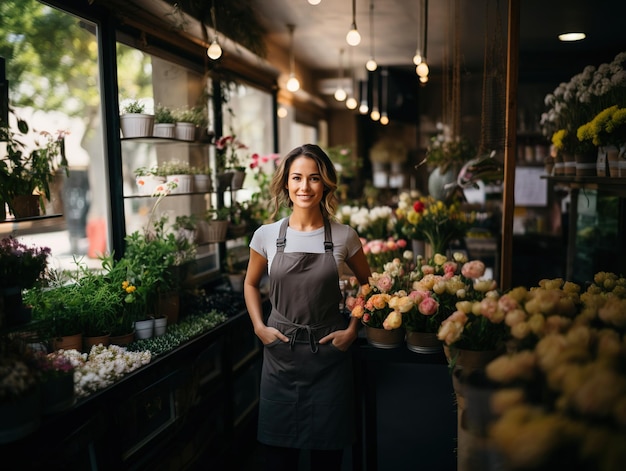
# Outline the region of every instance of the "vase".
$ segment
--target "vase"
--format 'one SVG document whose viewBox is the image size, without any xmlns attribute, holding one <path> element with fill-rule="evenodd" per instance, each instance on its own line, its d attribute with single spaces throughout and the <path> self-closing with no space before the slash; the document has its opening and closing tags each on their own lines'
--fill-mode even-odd
<svg viewBox="0 0 626 471">
<path fill-rule="evenodd" d="M 176 139 L 186 141 L 194 141 L 196 134 L 196 128 L 195 124 L 187 122 L 177 122 L 175 125 L 175 135 Z"/>
<path fill-rule="evenodd" d="M 428 190 L 430 195 L 437 200 L 442 200 L 446 198 L 451 191 L 455 184 L 458 173 L 458 170 L 455 166 L 451 165 L 443 174 L 438 166 L 430 174 L 428 180 Z"/>
<path fill-rule="evenodd" d="M 75 400 L 74 389 L 74 380 L 73 373 L 68 373 L 47 380 L 41 383 L 42 401 L 42 412 L 45 414 L 54 414 L 66 409 L 74 404 Z"/>
<path fill-rule="evenodd" d="M 425 243 L 423 240 L 419 240 L 413 239 L 411 242 L 411 247 L 414 257 L 421 257 L 425 258 L 426 253 L 425 252 Z"/>
<path fill-rule="evenodd" d="M 391 349 L 400 347 L 404 343 L 405 331 L 403 328 L 388 330 L 381 328 L 376 328 L 366 325 L 365 324 L 366 337 L 369 344 L 377 348 L 386 349 Z"/>
<path fill-rule="evenodd" d="M 105 335 L 91 336 L 83 336 L 83 352 L 89 353 L 93 346 L 102 345 L 107 347 L 110 343 L 110 334 Z"/>
<path fill-rule="evenodd" d="M 134 330 L 126 334 L 113 336 L 110 337 L 110 344 L 115 345 L 121 346 L 125 346 L 131 344 L 134 340 L 135 336 L 135 332 Z"/>
<path fill-rule="evenodd" d="M 0 401 L 0 444 L 10 443 L 19 439 L 31 433 L 39 427 L 41 420 L 41 389 L 38 387 L 33 389 L 29 392 L 21 395 L 18 399 L 12 400 L 4 400 Z"/>
<path fill-rule="evenodd" d="M 57 337 L 52 339 L 52 346 L 53 350 L 73 350 L 82 351 L 83 344 L 82 337 L 82 332 L 77 334 L 72 335 Z"/>
<path fill-rule="evenodd" d="M 166 332 L 167 325 L 168 321 L 168 317 L 158 317 L 154 319 L 154 336 L 161 336 L 165 334 Z"/>
<path fill-rule="evenodd" d="M 151 319 L 147 319 L 135 322 L 135 335 L 137 339 L 147 339 L 153 337 L 154 333 L 154 318 L 149 318 Z"/>
<path fill-rule="evenodd" d="M 427 354 L 434 354 L 442 352 L 442 342 L 437 338 L 437 334 L 428 332 L 406 331 L 406 344 L 408 349 L 416 353 Z"/>
</svg>

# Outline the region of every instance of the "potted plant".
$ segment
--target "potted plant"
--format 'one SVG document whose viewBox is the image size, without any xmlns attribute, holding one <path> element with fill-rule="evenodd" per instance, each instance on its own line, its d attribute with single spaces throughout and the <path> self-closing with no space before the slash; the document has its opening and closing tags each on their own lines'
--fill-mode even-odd
<svg viewBox="0 0 626 471">
<path fill-rule="evenodd" d="M 154 128 L 153 135 L 156 137 L 171 138 L 175 138 L 175 131 L 176 119 L 172 110 L 164 105 L 158 104 L 155 110 L 154 121 Z"/>
<path fill-rule="evenodd" d="M 196 138 L 196 130 L 198 118 L 197 113 L 194 109 L 184 108 L 176 110 L 175 115 L 176 122 L 175 135 L 177 139 L 187 141 L 194 141 Z"/>
<path fill-rule="evenodd" d="M 191 167 L 189 166 L 188 162 L 177 160 L 171 160 L 160 165 L 157 171 L 158 174 L 165 177 L 167 182 L 176 182 L 176 187 L 172 188 L 172 193 L 189 193 L 193 191 L 193 179 Z"/>
<path fill-rule="evenodd" d="M 234 292 L 243 293 L 243 283 L 245 278 L 246 270 L 245 266 L 242 261 L 239 260 L 238 252 L 234 247 L 227 250 L 225 262 L 225 268 L 231 287 Z"/>
<path fill-rule="evenodd" d="M 212 191 L 211 172 L 210 167 L 206 166 L 195 166 L 190 168 L 193 175 L 193 187 L 195 192 L 201 192 L 206 193 Z"/>
<path fill-rule="evenodd" d="M 147 137 L 152 136 L 154 124 L 154 115 L 145 113 L 145 104 L 135 99 L 133 99 L 123 106 L 120 118 L 120 123 L 122 134 L 124 138 L 130 138 Z"/>
<path fill-rule="evenodd" d="M 139 195 L 152 195 L 154 192 L 156 187 L 166 182 L 166 177 L 160 174 L 158 167 L 154 166 L 150 168 L 146 167 L 139 167 L 134 172 Z"/>
<path fill-rule="evenodd" d="M 208 242 L 221 242 L 225 241 L 230 221 L 230 209 L 226 207 L 220 207 L 218 208 L 212 208 L 206 211 L 205 219 L 208 223 L 206 236 L 205 240 Z"/>
<path fill-rule="evenodd" d="M 60 130 L 56 136 L 42 130 L 34 141 L 36 146 L 32 150 L 23 142 L 28 136 L 30 129 L 27 122 L 17 117 L 17 133 L 8 127 L 0 127 L 0 140 L 6 143 L 6 154 L 0 161 L 0 200 L 6 202 L 10 213 L 19 218 L 37 216 L 41 213 L 45 214 L 44 198 L 49 201 L 51 197 L 51 184 L 59 172 L 63 171 L 69 176 L 68 163 L 66 157 L 64 140 L 65 132 Z"/>
<path fill-rule="evenodd" d="M 239 141 L 235 135 L 221 136 L 216 141 L 216 167 L 226 174 L 230 173 L 230 182 L 226 176 L 224 181 L 219 180 L 220 185 L 220 189 L 225 189 L 228 185 L 233 191 L 241 188 L 244 180 L 246 167 L 241 158 L 238 151 L 247 150 L 248 146 Z"/>
</svg>

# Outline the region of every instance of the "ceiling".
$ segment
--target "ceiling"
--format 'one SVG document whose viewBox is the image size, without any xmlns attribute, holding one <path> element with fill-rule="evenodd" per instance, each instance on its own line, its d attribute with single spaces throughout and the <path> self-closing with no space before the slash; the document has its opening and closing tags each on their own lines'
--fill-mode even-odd
<svg viewBox="0 0 626 471">
<path fill-rule="evenodd" d="M 267 31 L 268 39 L 285 48 L 289 48 L 289 35 L 287 24 L 295 24 L 294 41 L 294 53 L 296 62 L 307 67 L 319 76 L 336 76 L 340 63 L 348 70 L 352 64 L 358 77 L 366 72 L 364 67 L 373 46 L 374 56 L 380 65 L 413 67 L 412 62 L 420 33 L 420 5 L 427 5 L 427 57 L 432 74 L 441 73 L 445 57 L 452 51 L 453 31 L 460 31 L 458 38 L 462 68 L 481 70 L 484 63 L 485 38 L 506 50 L 506 40 L 508 2 L 504 0 L 356 0 L 356 23 L 363 40 L 357 47 L 348 46 L 344 38 L 352 22 L 352 2 L 348 0 L 322 0 L 320 4 L 313 6 L 306 0 L 250 0 L 250 5 L 262 25 Z M 619 0 L 590 1 L 586 0 L 520 0 L 520 34 L 519 38 L 520 74 L 528 73 L 553 74 L 556 80 L 561 81 L 581 70 L 587 64 L 597 65 L 612 60 L 616 53 L 626 49 L 626 35 L 623 29 L 623 22 L 626 17 L 626 2 Z M 587 34 L 587 39 L 581 42 L 564 44 L 557 40 L 556 35 L 569 29 L 582 27 Z M 373 42 L 371 38 L 370 8 L 373 1 Z M 455 22 L 455 10 L 459 19 Z M 340 59 L 341 48 L 344 52 Z"/>
</svg>

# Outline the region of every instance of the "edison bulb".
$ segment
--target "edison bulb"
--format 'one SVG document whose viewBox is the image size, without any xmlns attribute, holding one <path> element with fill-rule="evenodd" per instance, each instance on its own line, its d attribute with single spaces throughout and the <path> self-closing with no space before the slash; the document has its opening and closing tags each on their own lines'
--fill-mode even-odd
<svg viewBox="0 0 626 471">
<path fill-rule="evenodd" d="M 377 68 L 377 62 L 373 59 L 375 58 L 371 58 L 366 62 L 365 66 L 368 71 L 375 71 Z"/>
<path fill-rule="evenodd" d="M 413 62 L 416 66 L 422 63 L 422 58 L 421 54 L 419 50 L 417 50 L 413 58 Z"/>
<path fill-rule="evenodd" d="M 389 123 L 389 119 L 387 113 L 383 112 L 380 117 L 380 123 L 383 125 L 388 125 Z"/>
<path fill-rule="evenodd" d="M 339 102 L 346 100 L 347 96 L 347 95 L 346 91 L 342 88 L 337 88 L 334 94 L 334 98 L 338 101 L 341 101 Z"/>
<path fill-rule="evenodd" d="M 367 114 L 368 110 L 368 106 L 366 102 L 361 102 L 360 106 L 359 107 L 359 113 L 364 115 Z"/>
<path fill-rule="evenodd" d="M 370 118 L 374 121 L 378 121 L 380 118 L 380 113 L 378 109 L 377 108 L 373 108 L 370 114 Z"/>
<path fill-rule="evenodd" d="M 346 38 L 346 42 L 351 46 L 356 46 L 360 44 L 361 40 L 361 36 L 357 29 L 355 25 L 353 25 L 352 29 L 347 33 Z"/>
<path fill-rule="evenodd" d="M 286 85 L 288 91 L 293 92 L 295 92 L 299 90 L 300 86 L 299 80 L 297 79 L 293 73 L 291 73 Z"/>
<path fill-rule="evenodd" d="M 428 82 L 428 76 L 422 76 L 424 77 L 419 77 L 419 79 L 420 83 L 424 84 Z"/>
<path fill-rule="evenodd" d="M 222 49 L 216 39 L 215 38 L 207 50 L 207 54 L 210 59 L 216 60 L 220 58 L 222 54 Z"/>
<path fill-rule="evenodd" d="M 358 105 L 357 100 L 353 97 L 349 97 L 346 101 L 346 107 L 351 110 L 352 110 L 356 109 Z"/>
<path fill-rule="evenodd" d="M 277 115 L 279 118 L 283 118 L 287 117 L 288 113 L 287 109 L 285 107 L 281 106 L 280 106 L 277 111 Z"/>
<path fill-rule="evenodd" d="M 317 5 L 322 1 L 320 0 L 308 0 L 308 3 L 312 5 Z"/>
<path fill-rule="evenodd" d="M 429 73 L 429 68 L 426 62 L 421 62 L 416 68 L 416 72 L 418 76 L 423 77 L 427 76 Z"/>
</svg>

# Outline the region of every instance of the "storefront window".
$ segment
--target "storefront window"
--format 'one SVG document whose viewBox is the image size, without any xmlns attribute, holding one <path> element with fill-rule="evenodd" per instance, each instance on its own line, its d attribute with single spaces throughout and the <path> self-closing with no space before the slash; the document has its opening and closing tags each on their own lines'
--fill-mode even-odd
<svg viewBox="0 0 626 471">
<path fill-rule="evenodd" d="M 104 144 L 98 46 L 98 27 L 93 23 L 32 0 L 25 0 L 18 2 L 1 2 L 0 7 L 0 55 L 4 60 L 8 85 L 9 121 L 12 131 L 19 133 L 16 126 L 17 117 L 27 122 L 31 130 L 23 139 L 30 152 L 35 148 L 40 132 L 56 133 L 62 131 L 66 134 L 65 143 L 69 174 L 58 173 L 51 187 L 51 199 L 45 202 L 45 216 L 26 221 L 15 220 L 9 212 L 6 221 L 0 223 L 0 236 L 14 235 L 27 243 L 50 247 L 52 252 L 52 263 L 55 268 L 75 268 L 75 260 L 80 259 L 93 266 L 100 266 L 98 255 L 109 251 L 109 186 Z M 6 143 L 0 142 L 0 158 L 7 156 Z"/>
</svg>

